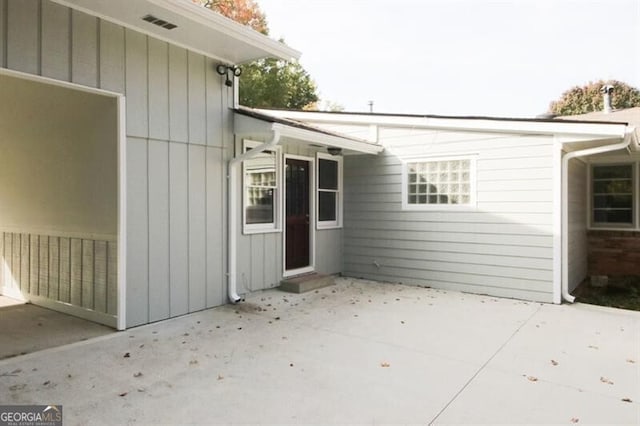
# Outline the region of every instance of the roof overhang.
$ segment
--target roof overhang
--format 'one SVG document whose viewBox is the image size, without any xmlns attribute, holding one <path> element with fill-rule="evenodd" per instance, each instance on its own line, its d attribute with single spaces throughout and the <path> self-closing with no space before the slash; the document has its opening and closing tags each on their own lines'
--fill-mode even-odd
<svg viewBox="0 0 640 426">
<path fill-rule="evenodd" d="M 396 127 L 404 127 L 462 131 L 478 131 L 519 134 L 537 134 L 560 135 L 567 142 L 575 140 L 620 138 L 624 137 L 629 127 L 624 123 L 617 123 L 528 119 L 499 118 L 483 117 L 457 117 L 374 114 L 319 112 L 275 110 L 258 110 L 259 112 L 321 126 L 325 124 L 361 124 Z"/>
<path fill-rule="evenodd" d="M 383 151 L 383 147 L 377 144 L 324 131 L 321 129 L 315 129 L 300 123 L 287 123 L 283 121 L 274 121 L 267 117 L 262 117 L 236 110 L 234 120 L 234 133 L 241 138 L 260 139 L 277 131 L 284 142 L 299 143 L 317 146 L 342 148 L 344 155 L 355 154 L 377 154 Z"/>
<path fill-rule="evenodd" d="M 201 54 L 227 64 L 239 64 L 266 57 L 271 57 L 288 60 L 301 56 L 298 51 L 210 10 L 195 4 L 188 0 L 52 0 L 60 4 L 117 24 Z M 148 14 L 178 26 L 176 28 L 168 29 L 143 20 Z"/>
</svg>

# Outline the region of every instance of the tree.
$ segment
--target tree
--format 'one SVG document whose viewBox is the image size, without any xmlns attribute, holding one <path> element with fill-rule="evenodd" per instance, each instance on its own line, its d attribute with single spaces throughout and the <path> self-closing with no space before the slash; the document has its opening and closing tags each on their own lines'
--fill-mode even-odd
<svg viewBox="0 0 640 426">
<path fill-rule="evenodd" d="M 620 81 L 612 80 L 608 81 L 601 80 L 594 82 L 590 82 L 582 87 L 576 86 L 563 93 L 560 99 L 551 103 L 548 111 L 557 115 L 576 115 L 590 112 L 603 110 L 603 96 L 600 91 L 601 87 L 608 84 L 614 87 L 613 93 L 611 97 L 611 105 L 613 109 L 622 109 L 640 106 L 640 90 Z"/>
<path fill-rule="evenodd" d="M 239 23 L 250 27 L 256 31 L 266 35 L 269 33 L 266 17 L 258 5 L 255 0 L 192 0 L 192 2 L 199 4 L 216 12 Z"/>
<path fill-rule="evenodd" d="M 258 108 L 279 108 L 300 110 L 318 102 L 319 98 L 316 84 L 306 70 L 296 61 L 287 61 L 265 58 L 242 66 L 242 72 L 239 85 L 239 100 L 242 105 Z M 261 10 L 255 0 L 191 0 L 195 3 L 199 4 L 251 28 L 263 34 L 268 35 L 269 31 L 265 14 Z"/>
<path fill-rule="evenodd" d="M 239 94 L 240 104 L 257 108 L 279 108 L 299 110 L 303 109 L 309 105 L 314 104 L 319 100 L 316 86 L 309 75 L 297 61 L 283 61 L 270 58 L 265 58 L 244 66 L 240 79 Z"/>
</svg>

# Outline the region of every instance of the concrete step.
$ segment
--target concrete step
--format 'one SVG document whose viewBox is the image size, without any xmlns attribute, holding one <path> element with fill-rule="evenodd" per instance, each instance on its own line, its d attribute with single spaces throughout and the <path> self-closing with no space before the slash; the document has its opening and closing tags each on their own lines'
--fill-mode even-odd
<svg viewBox="0 0 640 426">
<path fill-rule="evenodd" d="M 288 278 L 282 280 L 279 289 L 286 292 L 295 293 L 303 293 L 317 289 L 333 285 L 335 284 L 334 276 L 315 273 L 313 273 L 302 275 Z"/>
</svg>

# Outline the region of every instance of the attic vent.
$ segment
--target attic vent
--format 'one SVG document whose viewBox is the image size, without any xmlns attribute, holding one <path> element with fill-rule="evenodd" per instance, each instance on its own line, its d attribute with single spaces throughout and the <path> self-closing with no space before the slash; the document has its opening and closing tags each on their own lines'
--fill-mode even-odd
<svg viewBox="0 0 640 426">
<path fill-rule="evenodd" d="M 178 26 L 174 24 L 156 17 L 152 15 L 148 14 L 142 18 L 143 20 L 148 22 L 159 26 L 164 28 L 168 30 L 172 30 Z"/>
</svg>

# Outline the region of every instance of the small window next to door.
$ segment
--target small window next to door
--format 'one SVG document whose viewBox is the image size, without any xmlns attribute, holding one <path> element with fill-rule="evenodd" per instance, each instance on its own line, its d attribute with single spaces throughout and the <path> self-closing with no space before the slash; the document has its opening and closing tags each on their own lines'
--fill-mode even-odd
<svg viewBox="0 0 640 426">
<path fill-rule="evenodd" d="M 317 228 L 321 229 L 338 228 L 342 226 L 342 158 L 322 153 L 318 153 L 317 184 Z"/>
<path fill-rule="evenodd" d="M 243 233 L 249 233 L 268 232 L 279 231 L 278 226 L 279 207 L 280 203 L 278 152 L 277 148 L 263 151 L 253 158 L 243 161 L 243 190 L 244 194 L 243 201 L 243 216 L 244 220 Z M 261 144 L 258 142 L 244 141 L 244 153 Z"/>
</svg>

